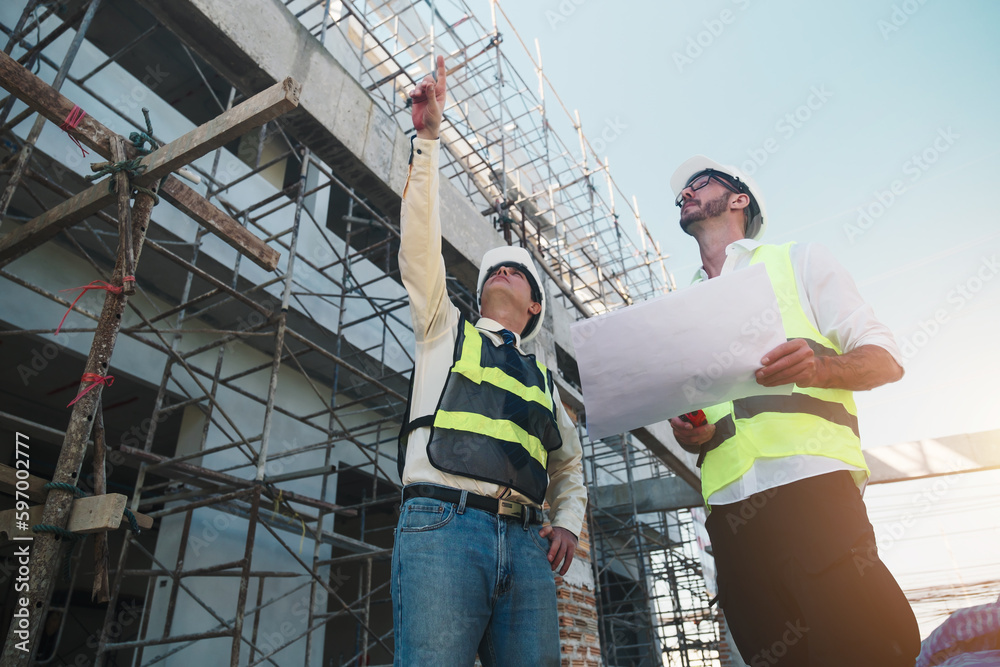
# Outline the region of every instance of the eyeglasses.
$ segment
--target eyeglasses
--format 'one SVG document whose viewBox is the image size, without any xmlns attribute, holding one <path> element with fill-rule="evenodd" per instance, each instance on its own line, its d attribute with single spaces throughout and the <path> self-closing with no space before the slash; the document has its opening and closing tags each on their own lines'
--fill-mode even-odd
<svg viewBox="0 0 1000 667">
<path fill-rule="evenodd" d="M 742 191 L 730 182 L 728 176 L 712 170 L 708 170 L 695 177 L 682 189 L 682 193 L 677 196 L 675 200 L 675 205 L 681 208 L 683 200 L 683 190 L 690 189 L 695 192 L 707 186 L 713 179 L 731 191 L 738 194 Z"/>
</svg>

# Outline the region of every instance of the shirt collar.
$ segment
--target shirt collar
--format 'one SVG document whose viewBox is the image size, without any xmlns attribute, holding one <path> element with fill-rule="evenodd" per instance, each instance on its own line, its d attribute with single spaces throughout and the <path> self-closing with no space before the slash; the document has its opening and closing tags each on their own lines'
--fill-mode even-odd
<svg viewBox="0 0 1000 667">
<path fill-rule="evenodd" d="M 500 331 L 505 328 L 502 324 L 492 319 L 485 317 L 481 317 L 474 326 L 478 329 L 493 334 L 500 340 Z M 520 333 L 512 332 L 515 336 L 515 346 L 519 347 L 521 339 Z"/>
<path fill-rule="evenodd" d="M 733 255 L 739 255 L 752 253 L 758 247 L 763 243 L 749 238 L 744 238 L 730 243 L 726 248 L 726 252 L 727 258 Z M 700 282 L 708 279 L 708 275 L 703 267 L 699 267 L 692 279 L 692 283 Z"/>
</svg>

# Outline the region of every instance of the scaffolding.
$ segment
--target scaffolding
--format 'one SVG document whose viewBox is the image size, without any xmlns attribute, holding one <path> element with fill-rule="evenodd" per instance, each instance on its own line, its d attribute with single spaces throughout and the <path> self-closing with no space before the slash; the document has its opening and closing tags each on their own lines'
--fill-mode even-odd
<svg viewBox="0 0 1000 667">
<path fill-rule="evenodd" d="M 660 479 L 673 476 L 671 471 L 630 435 L 594 440 L 584 439 L 584 453 L 592 499 L 600 487 L 623 485 L 629 492 L 616 504 L 589 505 L 589 517 L 593 546 L 592 554 L 601 624 L 602 656 L 608 667 L 626 666 L 704 667 L 720 664 L 720 641 L 719 612 L 706 588 L 704 558 L 700 552 L 694 519 L 690 510 L 643 512 L 637 506 L 633 485 L 636 481 Z"/>
<path fill-rule="evenodd" d="M 507 239 L 533 249 L 561 291 L 561 297 L 585 316 L 602 313 L 669 290 L 672 282 L 666 270 L 662 252 L 639 215 L 634 197 L 630 200 L 613 179 L 605 157 L 598 155 L 585 135 L 578 111 L 570 112 L 545 77 L 538 39 L 533 54 L 497 1 L 490 1 L 490 23 L 484 23 L 465 1 L 449 2 L 445 8 L 423 0 L 358 3 L 320 0 L 294 0 L 287 5 L 312 34 L 331 42 L 329 49 L 346 65 L 353 61 L 359 81 L 402 128 L 410 129 L 408 91 L 431 72 L 435 55 L 447 57 L 450 99 L 444 111 L 442 173 L 500 229 Z M 527 76 L 512 62 L 503 46 L 512 34 L 519 55 L 535 69 Z M 561 123 L 574 130 L 574 141 L 565 141 L 553 128 Z M 552 98 L 557 103 L 555 117 L 549 112 Z"/>
<path fill-rule="evenodd" d="M 119 322 L 118 352 L 150 374 L 122 373 L 95 410 L 104 423 L 108 461 L 83 468 L 77 487 L 100 494 L 105 484 L 128 494 L 130 510 L 157 522 L 152 533 L 108 533 L 106 548 L 112 561 L 106 606 L 93 603 L 78 584 L 101 567 L 87 540 L 61 547 L 68 569 L 48 600 L 33 660 L 40 664 L 70 664 L 82 653 L 99 665 L 130 664 L 387 664 L 392 654 L 388 573 L 398 497 L 395 439 L 405 408 L 414 341 L 396 261 L 399 235 L 397 212 L 383 210 L 292 134 L 278 117 L 190 163 L 185 172 L 199 198 L 263 241 L 273 261 L 193 223 L 178 206 L 153 208 L 131 296 Z M 495 1 L 487 24 L 465 3 L 291 0 L 286 9 L 344 66 L 404 132 L 412 132 L 405 93 L 427 73 L 436 53 L 448 57 L 450 98 L 443 130 L 442 172 L 508 241 L 529 248 L 559 291 L 554 296 L 582 319 L 673 289 L 660 248 L 588 139 L 578 116 L 567 109 L 544 76 L 538 44 L 532 54 Z M 249 99 L 140 5 L 119 0 L 72 2 L 26 0 L 2 11 L 7 54 L 120 134 L 146 130 L 161 145 Z M 710 665 L 719 630 L 707 602 L 689 512 L 638 514 L 633 506 L 589 508 L 603 656 L 607 665 Z M 100 300 L 93 293 L 72 304 L 47 273 L 4 264 L 0 277 L 70 314 L 58 340 L 52 326 L 16 327 L 0 316 L 5 355 L 55 350 L 43 391 L 8 392 L 0 424 L 37 437 L 35 475 L 51 478 L 65 437 L 62 398 L 79 387 L 78 362 L 101 329 Z M 11 94 L 0 102 L 4 234 L 87 189 L 84 162 L 64 134 L 35 114 Z M 121 251 L 115 248 L 126 212 L 117 217 L 101 210 L 59 233 L 51 258 L 65 261 L 68 272 L 113 282 Z M 670 474 L 664 464 L 628 437 L 584 443 L 590 487 Z M 448 275 L 449 296 L 469 318 L 476 315 L 475 298 L 457 277 Z M 535 69 L 527 78 L 507 57 L 506 48 L 522 49 Z M 84 433 L 90 463 L 104 449 Z M 576 136 L 567 143 L 553 127 L 567 122 Z M 172 71 L 166 83 L 144 74 Z M 155 133 L 139 111 L 149 105 Z M 546 115 L 554 99 L 560 123 Z M 13 364 L 6 386 L 18 386 Z"/>
</svg>

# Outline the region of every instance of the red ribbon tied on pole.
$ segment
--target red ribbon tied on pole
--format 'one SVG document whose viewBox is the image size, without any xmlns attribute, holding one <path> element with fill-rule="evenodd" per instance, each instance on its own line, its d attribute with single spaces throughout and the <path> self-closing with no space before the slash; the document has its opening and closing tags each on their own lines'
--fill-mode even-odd
<svg viewBox="0 0 1000 667">
<path fill-rule="evenodd" d="M 97 386 L 102 385 L 109 387 L 114 383 L 114 376 L 104 376 L 93 373 L 84 373 L 81 378 L 82 382 L 87 382 L 91 383 L 78 394 L 66 407 L 70 407 L 82 398 L 86 394 Z"/>
<path fill-rule="evenodd" d="M 98 289 L 107 291 L 111 293 L 118 294 L 122 293 L 123 287 L 119 286 L 115 286 L 102 280 L 94 280 L 88 285 L 72 288 L 68 288 L 60 291 L 67 291 L 82 290 L 72 303 L 55 331 L 55 335 L 57 335 L 69 314 L 83 295 L 89 290 Z M 123 282 L 129 281 L 134 282 L 135 278 L 132 276 L 127 276 L 123 278 Z"/>
<path fill-rule="evenodd" d="M 75 104 L 69 113 L 66 118 L 60 126 L 60 129 L 65 132 L 77 146 L 81 149 L 83 157 L 86 157 L 88 153 L 84 148 L 79 140 L 70 130 L 75 130 L 87 113 Z"/>
</svg>

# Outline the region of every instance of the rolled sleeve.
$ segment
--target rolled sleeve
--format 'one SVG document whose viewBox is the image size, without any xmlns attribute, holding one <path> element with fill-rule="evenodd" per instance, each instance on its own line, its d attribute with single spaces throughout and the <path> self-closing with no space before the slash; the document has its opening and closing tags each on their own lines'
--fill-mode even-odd
<svg viewBox="0 0 1000 667">
<path fill-rule="evenodd" d="M 825 246 L 812 243 L 793 245 L 795 269 L 801 278 L 800 289 L 805 295 L 818 330 L 846 353 L 865 345 L 876 345 L 888 351 L 899 365 L 903 367 L 903 358 L 891 330 L 877 319 L 873 308 L 862 297 L 852 277 Z"/>
</svg>

